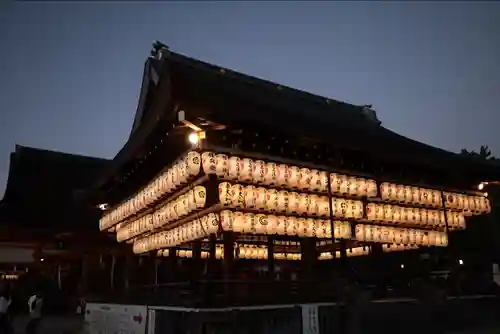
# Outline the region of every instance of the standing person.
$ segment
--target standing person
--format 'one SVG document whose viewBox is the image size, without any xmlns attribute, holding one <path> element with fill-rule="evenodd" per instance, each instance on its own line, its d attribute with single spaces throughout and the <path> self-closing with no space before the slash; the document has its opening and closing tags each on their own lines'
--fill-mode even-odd
<svg viewBox="0 0 500 334">
<path fill-rule="evenodd" d="M 38 329 L 41 316 L 41 311 L 43 303 L 43 296 L 41 292 L 37 292 L 37 293 L 31 296 L 28 301 L 29 310 L 30 318 L 26 328 L 26 334 L 36 334 Z"/>
<path fill-rule="evenodd" d="M 5 285 L 2 290 L 0 294 L 0 333 L 11 333 L 12 329 L 8 312 L 11 304 L 12 300 L 10 293 L 10 285 Z"/>
</svg>

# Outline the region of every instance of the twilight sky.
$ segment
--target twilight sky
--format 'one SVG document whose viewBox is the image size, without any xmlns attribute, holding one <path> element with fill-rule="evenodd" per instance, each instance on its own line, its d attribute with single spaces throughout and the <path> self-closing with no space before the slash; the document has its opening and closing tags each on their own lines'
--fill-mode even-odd
<svg viewBox="0 0 500 334">
<path fill-rule="evenodd" d="M 485 143 L 500 156 L 500 133 L 497 129 L 500 119 L 497 97 L 500 93 L 500 2 L 329 2 L 150 2 L 52 2 L 44 1 L 16 2 L 3 0 L 0 6 L 0 197 L 3 191 L 8 172 L 9 154 L 16 144 L 110 158 L 116 154 L 128 137 L 136 108 L 143 66 L 153 40 L 161 40 L 174 50 L 228 68 L 329 97 L 358 104 L 372 104 L 386 127 L 416 140 L 453 151 L 463 148 L 474 149 Z"/>
</svg>

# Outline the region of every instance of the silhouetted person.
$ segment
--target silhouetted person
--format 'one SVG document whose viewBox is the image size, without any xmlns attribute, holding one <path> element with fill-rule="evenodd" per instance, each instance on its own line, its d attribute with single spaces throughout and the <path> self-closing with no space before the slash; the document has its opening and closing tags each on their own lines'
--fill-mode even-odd
<svg viewBox="0 0 500 334">
<path fill-rule="evenodd" d="M 43 304 L 43 296 L 41 292 L 37 292 L 37 293 L 31 296 L 28 301 L 29 313 L 30 318 L 26 328 L 26 334 L 33 334 L 37 333 L 41 318 L 41 312 Z"/>
<path fill-rule="evenodd" d="M 9 311 L 12 300 L 10 292 L 10 286 L 7 284 L 2 287 L 0 294 L 0 333 L 12 333 L 12 328 L 10 320 Z"/>
</svg>

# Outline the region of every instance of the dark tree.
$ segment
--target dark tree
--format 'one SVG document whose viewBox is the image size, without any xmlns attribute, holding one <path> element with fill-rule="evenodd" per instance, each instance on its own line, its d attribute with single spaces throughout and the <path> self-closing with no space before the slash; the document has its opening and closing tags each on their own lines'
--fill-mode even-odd
<svg viewBox="0 0 500 334">
<path fill-rule="evenodd" d="M 496 157 L 492 156 L 491 151 L 488 147 L 487 145 L 482 145 L 480 148 L 479 152 L 473 151 L 469 151 L 465 149 L 462 149 L 460 154 L 484 159 L 489 160 L 498 160 Z"/>
</svg>

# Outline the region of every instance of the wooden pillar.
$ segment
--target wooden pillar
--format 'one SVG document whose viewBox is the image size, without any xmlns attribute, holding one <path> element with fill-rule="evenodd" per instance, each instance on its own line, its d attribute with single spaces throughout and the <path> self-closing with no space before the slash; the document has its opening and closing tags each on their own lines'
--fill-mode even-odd
<svg viewBox="0 0 500 334">
<path fill-rule="evenodd" d="M 124 272 L 124 287 L 127 292 L 130 288 L 130 282 L 132 279 L 132 275 L 134 272 L 134 267 L 136 258 L 134 256 L 133 252 L 128 250 L 127 250 L 125 254 L 125 262 L 124 267 L 125 265 Z"/>
<path fill-rule="evenodd" d="M 233 279 L 234 271 L 233 272 L 234 258 L 234 233 L 231 231 L 224 231 L 223 234 L 223 244 L 224 248 L 223 250 L 224 256 L 223 260 L 224 288 L 228 304 L 230 304 L 232 299 L 232 286 L 230 281 Z"/>
<path fill-rule="evenodd" d="M 115 272 L 116 260 L 116 256 L 114 252 L 112 252 L 111 264 L 110 269 L 110 289 L 113 290 L 114 290 L 115 284 Z"/>
<path fill-rule="evenodd" d="M 192 245 L 192 254 L 193 264 L 191 270 L 191 275 L 193 280 L 198 280 L 200 277 L 202 264 L 201 257 L 201 241 L 194 241 Z"/>
<path fill-rule="evenodd" d="M 316 247 L 316 238 L 302 238 L 301 241 L 302 265 L 303 269 L 301 275 L 303 280 L 311 280 L 314 276 L 314 270 L 318 255 Z"/>
<path fill-rule="evenodd" d="M 213 280 L 215 277 L 217 261 L 216 256 L 216 235 L 214 234 L 210 234 L 209 239 L 209 250 L 208 265 L 207 272 L 210 279 Z"/>
<path fill-rule="evenodd" d="M 274 249 L 274 237 L 273 235 L 269 235 L 267 239 L 268 256 L 267 261 L 268 273 L 268 277 L 271 281 L 275 279 L 275 270 Z"/>
<path fill-rule="evenodd" d="M 81 262 L 81 267 L 80 288 L 80 293 L 84 295 L 87 294 L 88 290 L 88 273 L 89 267 L 88 269 L 89 263 L 89 256 L 86 252 L 82 255 Z"/>
<path fill-rule="evenodd" d="M 168 262 L 168 282 L 172 282 L 177 280 L 178 264 L 177 247 L 173 247 L 169 249 Z"/>
</svg>

